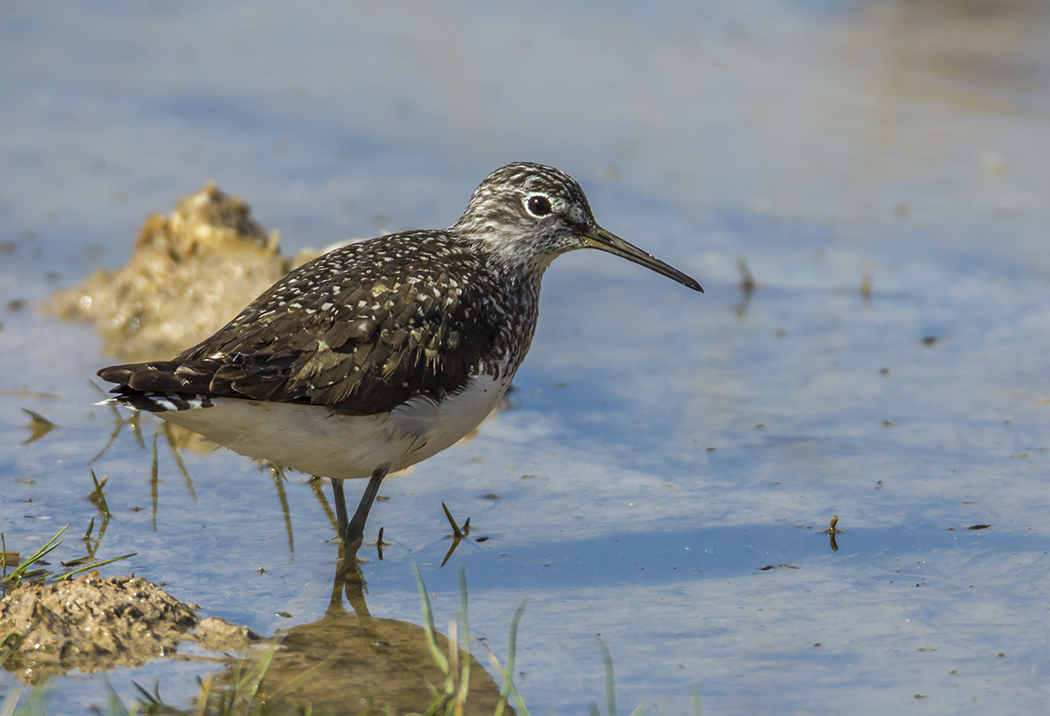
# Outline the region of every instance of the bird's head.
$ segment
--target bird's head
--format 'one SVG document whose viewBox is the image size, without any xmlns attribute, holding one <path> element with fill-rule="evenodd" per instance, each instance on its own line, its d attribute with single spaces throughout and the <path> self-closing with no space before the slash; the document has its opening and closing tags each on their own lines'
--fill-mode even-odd
<svg viewBox="0 0 1050 716">
<path fill-rule="evenodd" d="M 595 220 L 587 199 L 578 183 L 557 168 L 531 163 L 512 163 L 493 171 L 475 190 L 462 217 L 452 229 L 487 242 L 490 249 L 509 265 L 526 266 L 541 273 L 557 255 L 578 249 L 595 248 L 626 258 L 698 291 L 703 290 L 698 282 L 683 273 L 600 227 Z"/>
</svg>

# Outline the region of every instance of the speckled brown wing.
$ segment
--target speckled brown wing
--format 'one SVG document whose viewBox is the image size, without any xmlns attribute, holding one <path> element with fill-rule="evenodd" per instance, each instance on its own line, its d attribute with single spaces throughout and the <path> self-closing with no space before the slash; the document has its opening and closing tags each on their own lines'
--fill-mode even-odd
<svg viewBox="0 0 1050 716">
<path fill-rule="evenodd" d="M 500 307 L 492 308 L 499 292 L 474 254 L 441 232 L 408 232 L 335 250 L 288 274 L 213 336 L 168 361 L 112 367 L 99 372 L 103 378 L 121 384 L 113 391 L 125 396 L 131 393 L 166 393 L 326 405 L 351 416 L 384 413 L 420 394 L 438 400 L 463 388 L 499 339 Z"/>
</svg>

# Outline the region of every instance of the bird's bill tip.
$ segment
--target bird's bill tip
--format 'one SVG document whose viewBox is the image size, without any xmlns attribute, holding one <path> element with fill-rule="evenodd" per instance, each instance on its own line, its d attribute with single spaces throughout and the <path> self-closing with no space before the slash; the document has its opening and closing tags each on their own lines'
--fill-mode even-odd
<svg viewBox="0 0 1050 716">
<path fill-rule="evenodd" d="M 582 234 L 590 247 L 605 251 L 621 257 L 650 269 L 698 292 L 704 292 L 698 281 L 599 226 L 595 225 Z"/>
</svg>

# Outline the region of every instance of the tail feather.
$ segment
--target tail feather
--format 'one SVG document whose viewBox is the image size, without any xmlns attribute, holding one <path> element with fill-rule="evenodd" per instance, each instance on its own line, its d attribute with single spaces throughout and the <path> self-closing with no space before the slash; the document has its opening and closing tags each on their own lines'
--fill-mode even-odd
<svg viewBox="0 0 1050 716">
<path fill-rule="evenodd" d="M 112 389 L 113 396 L 98 405 L 123 405 L 132 409 L 157 413 L 186 410 L 209 407 L 213 405 L 212 397 L 194 390 L 199 386 L 187 385 L 190 381 L 181 380 L 176 375 L 179 364 L 172 361 L 158 361 L 147 363 L 128 364 L 106 367 L 97 372 L 102 379 L 118 384 Z"/>
<path fill-rule="evenodd" d="M 210 396 L 195 394 L 165 393 L 145 393 L 129 389 L 125 386 L 118 386 L 115 390 L 119 394 L 95 405 L 121 405 L 136 410 L 158 413 L 173 411 L 180 411 L 212 407 L 214 403 Z"/>
</svg>

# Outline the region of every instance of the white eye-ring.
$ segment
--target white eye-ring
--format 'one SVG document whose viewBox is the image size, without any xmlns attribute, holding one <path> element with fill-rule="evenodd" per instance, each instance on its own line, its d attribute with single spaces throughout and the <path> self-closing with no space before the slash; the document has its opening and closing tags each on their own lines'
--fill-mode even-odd
<svg viewBox="0 0 1050 716">
<path fill-rule="evenodd" d="M 528 197 L 524 202 L 526 210 L 532 215 L 536 217 L 541 217 L 549 215 L 553 212 L 550 200 L 546 196 L 535 194 Z"/>
</svg>

